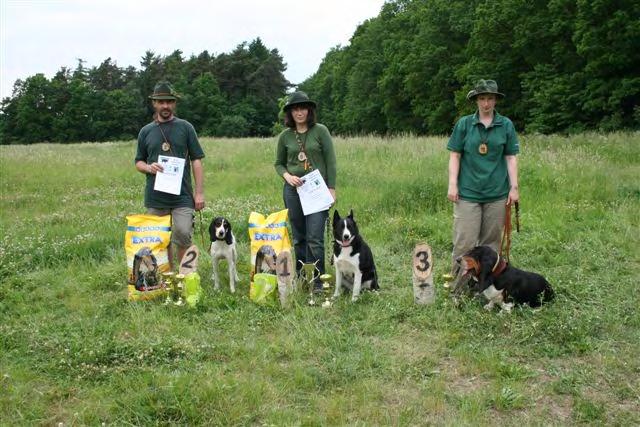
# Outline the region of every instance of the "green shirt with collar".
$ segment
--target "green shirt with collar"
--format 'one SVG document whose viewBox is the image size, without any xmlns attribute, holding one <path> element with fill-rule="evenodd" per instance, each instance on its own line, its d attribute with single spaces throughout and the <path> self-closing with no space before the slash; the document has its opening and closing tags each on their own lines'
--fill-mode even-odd
<svg viewBox="0 0 640 427">
<path fill-rule="evenodd" d="M 187 207 L 194 208 L 195 204 L 193 195 L 191 173 L 191 161 L 204 158 L 205 155 L 198 140 L 196 132 L 192 124 L 185 120 L 175 117 L 170 121 L 161 123 L 154 121 L 143 127 L 139 132 L 135 162 L 142 160 L 149 164 L 158 161 L 158 156 L 162 155 L 182 158 L 186 159 L 183 172 L 180 195 L 175 195 L 154 190 L 156 174 L 146 174 L 145 201 L 145 207 L 161 209 L 170 209 L 180 207 Z M 165 140 L 165 136 L 170 142 L 170 152 L 162 151 L 162 144 Z"/>
<path fill-rule="evenodd" d="M 460 165 L 458 179 L 458 192 L 461 199 L 472 202 L 485 203 L 507 198 L 510 188 L 507 166 L 504 156 L 519 154 L 519 143 L 514 126 L 510 119 L 494 111 L 494 117 L 490 126 L 486 127 L 480 122 L 477 110 L 475 114 L 462 117 L 456 124 L 447 145 L 449 151 L 461 153 Z M 479 147 L 483 141 L 487 143 L 488 149 L 486 154 L 480 154 Z"/>
<path fill-rule="evenodd" d="M 317 123 L 307 130 L 304 134 L 300 134 L 300 138 L 305 148 L 305 152 L 313 168 L 319 170 L 326 183 L 328 188 L 335 188 L 336 182 L 336 158 L 332 138 L 326 126 Z M 275 164 L 274 165 L 278 174 L 282 177 L 286 171 L 295 176 L 301 177 L 310 172 L 304 170 L 304 162 L 298 160 L 300 149 L 294 129 L 287 128 L 279 135 L 278 139 Z"/>
</svg>

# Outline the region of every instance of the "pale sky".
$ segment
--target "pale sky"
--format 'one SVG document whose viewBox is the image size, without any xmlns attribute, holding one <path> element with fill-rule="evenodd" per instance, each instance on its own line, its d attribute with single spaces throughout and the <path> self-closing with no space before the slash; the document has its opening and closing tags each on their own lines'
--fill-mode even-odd
<svg viewBox="0 0 640 427">
<path fill-rule="evenodd" d="M 0 0 L 0 69 L 1 98 L 11 96 L 14 81 L 42 72 L 49 79 L 63 66 L 75 69 L 78 57 L 85 60 L 85 67 L 97 66 L 110 56 L 121 69 L 130 65 L 139 70 L 141 58 L 148 49 L 163 57 L 180 48 L 184 58 L 207 50 L 212 54 L 228 53 L 239 44 L 260 37 L 267 48 L 278 50 L 287 65 L 286 78 L 293 83 L 299 83 L 314 73 L 330 48 L 339 45 L 345 46 L 359 24 L 379 14 L 385 0 L 210 0 Z"/>
</svg>

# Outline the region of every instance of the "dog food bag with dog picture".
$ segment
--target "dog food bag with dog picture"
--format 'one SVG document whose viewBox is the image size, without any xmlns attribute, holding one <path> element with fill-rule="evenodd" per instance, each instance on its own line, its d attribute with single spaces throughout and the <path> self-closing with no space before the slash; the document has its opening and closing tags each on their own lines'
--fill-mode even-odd
<svg viewBox="0 0 640 427">
<path fill-rule="evenodd" d="M 149 300 L 164 296 L 166 292 L 161 280 L 161 273 L 169 270 L 168 248 L 171 235 L 171 215 L 159 216 L 142 214 L 127 216 L 127 230 L 125 234 L 125 247 L 128 270 L 128 299 L 132 301 Z"/>
<path fill-rule="evenodd" d="M 286 209 L 265 216 L 256 212 L 251 212 L 248 223 L 248 229 L 251 245 L 250 297 L 254 301 L 260 303 L 269 300 L 265 293 L 277 292 L 277 287 L 264 286 L 276 282 L 275 265 L 277 255 L 284 250 L 292 250 L 287 227 L 288 210 Z M 254 278 L 255 274 L 260 274 L 260 283 L 256 285 Z M 263 275 L 272 275 L 272 279 Z"/>
</svg>

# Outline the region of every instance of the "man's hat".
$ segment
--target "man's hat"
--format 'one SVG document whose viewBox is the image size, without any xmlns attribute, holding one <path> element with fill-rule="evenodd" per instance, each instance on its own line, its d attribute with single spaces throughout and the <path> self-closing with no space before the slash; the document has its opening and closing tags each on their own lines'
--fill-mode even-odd
<svg viewBox="0 0 640 427">
<path fill-rule="evenodd" d="M 169 82 L 164 81 L 158 83 L 155 85 L 153 94 L 149 96 L 149 99 L 156 100 L 175 100 L 179 99 L 179 97 Z"/>
<path fill-rule="evenodd" d="M 310 99 L 306 93 L 301 91 L 298 91 L 291 94 L 288 98 L 283 110 L 286 111 L 293 107 L 294 105 L 303 104 L 308 104 L 316 108 L 316 103 Z"/>
<path fill-rule="evenodd" d="M 467 100 L 473 100 L 477 96 L 481 94 L 493 94 L 503 99 L 505 95 L 502 93 L 498 92 L 498 86 L 495 80 L 487 80 L 481 79 L 475 82 L 474 89 L 468 92 L 467 96 Z"/>
</svg>

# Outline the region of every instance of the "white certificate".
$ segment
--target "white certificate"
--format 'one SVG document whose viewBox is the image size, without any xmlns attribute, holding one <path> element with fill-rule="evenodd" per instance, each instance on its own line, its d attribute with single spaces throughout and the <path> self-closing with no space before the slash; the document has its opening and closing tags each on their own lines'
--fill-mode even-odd
<svg viewBox="0 0 640 427">
<path fill-rule="evenodd" d="M 333 198 L 326 184 L 319 171 L 317 169 L 302 177 L 303 184 L 297 188 L 298 193 L 303 211 L 304 216 L 314 213 L 323 211 L 329 209 L 333 202 Z"/>
<path fill-rule="evenodd" d="M 158 162 L 163 168 L 163 172 L 157 172 L 155 179 L 154 190 L 176 195 L 180 195 L 185 164 L 185 160 L 186 159 L 161 155 L 158 158 Z"/>
</svg>

